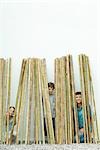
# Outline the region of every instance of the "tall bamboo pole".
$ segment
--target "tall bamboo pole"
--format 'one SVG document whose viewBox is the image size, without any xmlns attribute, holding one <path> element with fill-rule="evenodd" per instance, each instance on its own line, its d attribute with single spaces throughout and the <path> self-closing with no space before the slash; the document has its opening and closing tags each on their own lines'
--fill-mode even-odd
<svg viewBox="0 0 100 150">
<path fill-rule="evenodd" d="M 44 91 L 43 89 L 44 102 L 46 107 L 45 106 L 46 110 L 46 121 L 47 125 L 46 125 L 48 129 L 49 139 L 48 139 L 50 143 L 50 144 L 54 144 L 55 143 L 54 136 L 53 127 L 52 123 L 52 119 L 50 105 L 49 99 L 48 88 L 47 76 L 46 69 L 46 65 L 45 58 L 42 62 L 42 76 L 43 74 L 42 79 Z"/>
<path fill-rule="evenodd" d="M 20 112 L 19 125 L 20 123 L 19 128 L 18 133 L 19 131 L 18 136 L 20 143 L 21 145 L 23 143 L 25 135 L 25 125 L 24 127 L 25 121 L 24 122 L 25 119 L 24 118 L 26 114 L 25 113 L 25 109 L 26 105 L 25 105 L 27 100 L 27 96 L 26 92 L 27 94 L 27 89 L 28 75 L 28 62 L 27 60 L 26 65 L 23 78 L 22 91 L 21 97 Z"/>
<path fill-rule="evenodd" d="M 68 89 L 67 87 L 68 95 L 68 109 L 70 113 L 69 117 L 68 118 L 68 129 L 69 127 L 68 134 L 68 140 L 69 138 L 68 143 L 72 143 L 72 109 L 71 105 L 72 107 L 71 100 L 72 102 L 71 97 L 71 90 L 70 77 L 70 66 L 69 55 L 66 57 L 67 61 L 67 67 L 66 65 L 67 69 L 67 77 Z"/>
<path fill-rule="evenodd" d="M 94 128 L 94 124 L 93 111 L 92 113 L 93 109 L 92 107 L 94 107 L 92 104 L 92 98 L 91 87 L 90 83 L 91 84 L 90 82 L 89 75 L 88 60 L 88 58 L 89 57 L 85 56 L 86 61 L 85 59 L 86 63 L 87 66 L 86 67 L 87 72 L 86 70 L 87 74 L 87 84 L 88 88 L 87 86 L 88 90 L 88 94 L 89 106 L 90 107 L 88 111 L 89 111 L 89 115 L 92 115 L 88 117 L 90 117 L 89 133 L 90 131 L 90 143 L 93 143 L 95 140 L 95 135 Z M 92 127 L 92 132 L 91 130 Z M 93 139 L 94 139 L 94 140 L 93 141 Z"/>
<path fill-rule="evenodd" d="M 60 71 L 60 59 L 57 58 L 55 61 L 56 61 L 56 77 L 55 82 L 56 80 L 55 84 L 56 92 L 56 142 L 57 144 L 61 144 L 61 140 L 60 136 L 61 130 L 61 102 L 60 104 L 61 100 L 61 89 L 60 82 L 61 84 Z"/>
<path fill-rule="evenodd" d="M 87 74 L 87 70 L 88 72 L 87 67 L 86 57 L 87 56 L 83 55 L 83 62 L 84 74 L 84 78 L 85 92 L 85 96 L 86 104 L 87 118 L 87 123 L 88 129 L 87 130 L 88 134 L 88 138 L 87 136 L 89 144 L 91 140 L 92 140 L 90 130 L 90 125 L 91 127 L 90 120 L 90 107 L 89 100 L 90 102 L 89 97 L 88 85 Z"/>
<path fill-rule="evenodd" d="M 62 92 L 61 100 L 62 102 L 62 106 L 61 107 L 63 108 L 61 108 L 63 111 L 61 120 L 62 124 L 63 132 L 63 137 L 62 141 L 63 139 L 62 144 L 67 143 L 67 128 L 66 124 L 67 126 L 66 122 L 67 118 L 66 117 L 66 57 L 62 57 L 61 60 L 61 65 L 62 63 L 61 70 L 62 74 L 61 77 L 62 75 L 61 80 L 62 84 L 61 88 Z"/>
<path fill-rule="evenodd" d="M 56 105 L 56 118 L 55 122 L 57 122 L 55 123 L 56 129 L 56 143 L 58 143 L 58 134 L 59 124 L 58 123 L 59 122 L 58 118 L 59 120 L 58 115 L 59 111 L 58 106 L 58 89 L 57 91 L 58 85 L 58 77 L 57 79 L 58 75 L 57 77 L 58 73 L 58 59 L 55 59 L 55 89 L 56 89 L 55 93 L 56 97 L 55 95 Z"/>
<path fill-rule="evenodd" d="M 92 98 L 94 109 L 94 113 L 96 124 L 96 129 L 97 139 L 95 139 L 97 143 L 97 140 L 99 140 L 99 136 L 98 127 L 97 119 L 96 108 L 94 95 L 93 84 L 91 73 L 89 61 L 89 58 L 87 57 L 88 70 L 89 74 L 90 87 L 91 91 Z M 93 118 L 92 117 L 92 119 L 93 119 Z M 95 133 L 94 132 L 94 134 L 95 134 Z"/>
<path fill-rule="evenodd" d="M 21 70 L 20 78 L 18 88 L 16 100 L 16 110 L 17 116 L 16 121 L 17 119 L 16 123 L 17 121 L 16 134 L 16 142 L 18 145 L 19 141 L 19 133 L 20 119 L 20 115 L 21 101 L 22 93 L 23 81 L 25 74 L 25 70 L 27 61 L 25 60 L 23 60 Z M 13 129 L 14 127 L 14 122 L 13 124 Z"/>
<path fill-rule="evenodd" d="M 66 68 L 67 60 L 65 56 L 65 107 L 64 105 L 65 111 L 65 142 L 67 145 L 68 141 L 68 109 L 67 108 L 68 104 L 67 99 L 68 101 L 68 96 L 67 91 L 68 93 L 67 88 L 67 83 L 68 85 L 67 80 L 67 66 Z"/>
<path fill-rule="evenodd" d="M 3 98 L 2 100 L 3 96 L 3 89 L 2 84 L 3 86 L 3 61 L 5 60 L 1 59 L 0 60 L 0 143 L 2 143 L 2 118 L 3 120 L 2 115 L 2 104 Z"/>
<path fill-rule="evenodd" d="M 64 77 L 65 73 L 65 69 L 64 71 L 65 67 L 64 59 L 63 56 L 60 60 L 60 64 L 61 76 L 61 143 L 62 145 L 64 141 L 65 143 L 65 132 L 64 125 L 64 121 L 65 115 L 64 117 L 65 113 L 64 115 L 65 108 L 64 110 L 65 98 L 65 83 L 64 85 L 65 81 L 65 77 L 64 79 L 65 75 Z"/>
<path fill-rule="evenodd" d="M 73 115 L 75 122 L 75 126 L 74 129 L 75 127 L 76 138 L 76 142 L 79 143 L 78 129 L 78 120 L 76 111 L 77 109 L 75 95 L 75 87 L 74 78 L 74 74 L 73 61 L 71 54 L 70 56 L 70 68 L 71 76 L 71 80 L 72 94 L 72 99 L 73 103 L 74 115 L 73 113 L 74 117 Z M 73 130 L 73 132 L 74 132 L 74 131 Z M 74 141 L 74 140 L 73 139 L 73 141 Z"/>
<path fill-rule="evenodd" d="M 41 80 L 42 82 L 41 75 L 41 66 L 42 62 L 40 59 L 38 67 L 39 79 L 39 86 L 40 86 L 39 90 L 39 94 L 40 106 L 40 111 L 41 125 L 42 134 L 41 137 L 42 135 L 43 144 L 45 144 L 45 140 L 44 129 L 44 118 L 43 111 L 42 98 L 43 93 L 42 92 L 42 85 Z"/>
<path fill-rule="evenodd" d="M 28 92 L 27 90 L 28 95 L 27 100 L 28 98 L 28 103 L 27 114 L 26 127 L 26 131 L 25 144 L 29 144 L 29 136 L 28 135 L 29 131 L 29 127 L 30 117 L 29 118 L 30 110 L 30 74 L 31 72 L 30 67 L 31 63 L 30 65 L 31 60 L 29 58 L 28 60 Z"/>
<path fill-rule="evenodd" d="M 36 59 L 36 123 L 37 121 L 36 130 L 36 144 L 38 144 L 39 140 L 39 134 L 40 122 L 39 109 L 40 109 L 39 106 L 39 86 L 38 79 L 39 81 L 38 76 L 38 59 Z"/>
<path fill-rule="evenodd" d="M 7 67 L 6 60 L 4 61 L 4 65 L 3 78 L 3 120 L 2 124 L 3 128 L 2 129 L 3 131 L 2 140 L 5 145 L 6 137 L 6 114 L 5 116 L 6 112 L 6 105 L 7 91 L 7 85 L 6 87 L 7 83 Z"/>
<path fill-rule="evenodd" d="M 81 85 L 82 97 L 82 101 L 83 115 L 84 129 L 84 142 L 86 143 L 87 127 L 87 123 L 86 110 L 85 96 L 85 92 L 84 88 L 85 90 L 84 83 L 84 77 L 83 66 L 82 59 L 82 55 L 79 55 L 79 60 L 80 74 L 80 79 Z"/>
</svg>

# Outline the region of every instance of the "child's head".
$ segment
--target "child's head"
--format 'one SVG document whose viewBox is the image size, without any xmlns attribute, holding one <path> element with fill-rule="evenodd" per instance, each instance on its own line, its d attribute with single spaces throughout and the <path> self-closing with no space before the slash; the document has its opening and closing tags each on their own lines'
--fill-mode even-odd
<svg viewBox="0 0 100 150">
<path fill-rule="evenodd" d="M 50 82 L 48 84 L 49 95 L 52 95 L 54 92 L 55 87 L 54 83 Z"/>
<path fill-rule="evenodd" d="M 76 92 L 75 95 L 76 99 L 77 107 L 81 107 L 82 105 L 82 96 L 80 91 L 78 92 Z"/>
<path fill-rule="evenodd" d="M 14 106 L 10 106 L 9 109 L 9 114 L 12 118 L 14 115 L 15 111 L 15 107 Z"/>
</svg>

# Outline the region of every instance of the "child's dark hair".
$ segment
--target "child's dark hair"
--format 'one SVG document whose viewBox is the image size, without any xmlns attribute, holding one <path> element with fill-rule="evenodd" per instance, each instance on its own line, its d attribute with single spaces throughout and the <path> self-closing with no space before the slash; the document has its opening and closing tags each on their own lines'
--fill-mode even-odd
<svg viewBox="0 0 100 150">
<path fill-rule="evenodd" d="M 75 91 L 75 95 L 81 95 L 81 91 L 77 91 L 76 93 Z"/>
<path fill-rule="evenodd" d="M 48 83 L 48 87 L 52 87 L 50 88 L 55 89 L 55 87 L 54 83 L 50 82 Z"/>
<path fill-rule="evenodd" d="M 15 107 L 14 106 L 10 106 L 9 109 L 12 108 L 15 110 Z"/>
</svg>

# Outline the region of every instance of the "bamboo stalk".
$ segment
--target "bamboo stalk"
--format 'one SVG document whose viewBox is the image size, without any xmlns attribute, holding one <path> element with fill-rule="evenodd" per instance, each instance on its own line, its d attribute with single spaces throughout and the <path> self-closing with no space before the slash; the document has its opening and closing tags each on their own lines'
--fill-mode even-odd
<svg viewBox="0 0 100 150">
<path fill-rule="evenodd" d="M 66 99 L 65 86 L 65 57 L 62 57 L 60 61 L 61 73 L 61 127 L 62 131 L 61 138 L 61 143 L 64 144 L 65 142 L 65 120 L 64 122 L 65 116 L 65 112 L 64 114 L 65 110 L 65 106 L 64 108 Z"/>
<path fill-rule="evenodd" d="M 37 78 L 36 74 L 37 76 L 36 72 L 36 68 L 37 64 L 36 63 L 36 58 L 34 61 L 34 87 L 35 101 L 35 111 L 34 109 L 35 113 L 35 119 L 34 117 L 35 121 L 34 119 L 35 125 L 35 144 L 37 142 L 38 144 L 38 141 L 36 141 L 38 136 L 37 133 L 37 129 L 38 131 L 37 126 L 37 85 L 36 78 Z"/>
<path fill-rule="evenodd" d="M 38 76 L 38 59 L 36 59 L 36 98 L 37 96 L 36 101 L 37 105 L 36 110 L 36 118 L 37 122 L 36 129 L 36 144 L 38 144 L 39 140 L 39 134 L 40 122 L 39 109 L 39 92 L 38 94 L 39 90 L 39 86 L 38 79 L 39 81 Z"/>
<path fill-rule="evenodd" d="M 58 64 L 59 62 L 58 67 L 58 73 L 59 71 L 58 78 L 58 82 L 57 80 L 58 84 L 58 88 L 57 86 L 58 94 L 58 111 L 59 109 L 58 118 L 59 127 L 58 130 L 58 144 L 61 144 L 62 143 L 61 138 L 62 134 L 62 130 L 61 123 L 62 125 L 61 120 L 61 70 L 60 63 L 61 65 L 60 57 L 58 61 L 59 61 Z"/>
<path fill-rule="evenodd" d="M 93 83 L 91 73 L 90 67 L 89 60 L 87 57 L 88 68 L 90 81 L 90 85 L 92 97 L 93 99 L 92 98 L 94 107 L 94 112 L 96 123 L 96 128 L 97 140 L 95 138 L 96 141 L 96 143 L 99 138 L 98 126 L 97 119 L 96 108 L 94 94 L 93 85 L 92 81 Z"/>
<path fill-rule="evenodd" d="M 86 103 L 87 117 L 87 122 L 88 130 L 87 128 L 88 135 L 87 139 L 88 137 L 88 139 L 89 144 L 91 140 L 92 143 L 92 140 L 90 130 L 90 110 L 89 97 L 89 92 L 88 94 L 89 90 L 88 92 L 88 86 L 87 73 L 87 66 L 86 57 L 87 56 L 83 55 L 83 61 L 84 73 L 84 77 L 85 91 L 85 97 Z"/>
<path fill-rule="evenodd" d="M 57 105 L 57 94 L 58 96 L 57 89 L 57 82 L 58 84 L 57 79 L 57 66 L 58 68 L 57 62 L 58 62 L 56 58 L 54 62 L 55 64 L 55 86 L 56 92 L 55 90 L 55 95 L 56 109 L 56 116 L 55 121 L 56 129 L 55 127 L 56 131 L 55 133 L 56 135 L 56 143 L 58 143 L 58 116 L 57 113 L 58 115 L 57 111 L 58 113 Z"/>
<path fill-rule="evenodd" d="M 36 86 L 35 82 L 36 82 L 35 78 L 36 66 L 36 62 L 34 58 L 33 59 L 32 63 L 33 67 L 33 71 L 32 69 L 33 73 L 33 96 L 32 94 L 33 100 L 33 133 L 34 137 L 33 135 L 34 139 L 34 143 L 36 143 L 36 94 L 35 89 L 36 91 Z"/>
<path fill-rule="evenodd" d="M 44 119 L 43 112 L 42 99 L 42 94 L 43 96 L 42 89 L 41 76 L 41 70 L 40 72 L 41 68 L 41 63 L 42 63 L 40 59 L 38 68 L 39 78 L 39 88 L 40 86 L 39 91 L 40 95 L 39 93 L 40 106 L 40 110 L 41 124 L 42 136 L 43 144 L 45 144 L 45 140 L 44 129 Z"/>
<path fill-rule="evenodd" d="M 60 108 L 61 106 L 60 110 L 61 108 L 60 117 L 60 132 L 59 143 L 62 144 L 63 140 L 62 142 L 63 134 L 63 119 L 64 121 L 63 116 L 63 98 L 62 100 L 63 96 L 62 89 L 63 91 L 62 87 L 63 89 L 62 85 L 63 87 L 62 82 L 62 60 L 60 58 L 60 67 L 59 65 L 60 73 L 60 87 L 59 85 L 60 89 L 60 93 L 59 93 L 61 98 L 60 99 Z"/>
<path fill-rule="evenodd" d="M 3 121 L 2 114 L 2 110 L 3 96 L 3 85 L 2 87 L 3 83 L 3 79 L 2 81 L 3 77 L 3 61 L 5 60 L 1 59 L 0 60 L 0 143 L 2 143 L 2 119 Z"/>
<path fill-rule="evenodd" d="M 71 54 L 70 56 L 70 66 L 71 78 L 71 82 L 72 92 L 72 96 L 73 106 L 74 112 L 75 126 L 76 140 L 77 143 L 79 143 L 78 129 L 78 120 L 76 111 L 77 109 L 75 95 L 75 88 L 74 77 L 74 73 L 73 62 Z M 74 132 L 74 131 L 73 130 L 73 132 Z"/>
<path fill-rule="evenodd" d="M 60 138 L 61 130 L 61 102 L 60 104 L 61 100 L 61 95 L 60 91 L 61 93 L 60 84 L 61 80 L 60 75 L 60 59 L 56 59 L 56 136 L 57 144 L 61 144 L 61 136 Z"/>
<path fill-rule="evenodd" d="M 34 61 L 34 88 L 35 102 L 35 111 L 34 109 L 35 116 L 34 120 L 35 126 L 34 130 L 35 128 L 35 144 L 36 142 L 38 145 L 38 140 L 37 137 L 38 139 L 38 135 L 37 131 L 38 133 L 37 129 L 38 131 L 37 124 L 37 91 L 38 93 L 37 88 L 37 80 L 36 82 L 37 78 L 36 69 L 37 65 L 36 58 Z"/>
<path fill-rule="evenodd" d="M 9 96 L 8 97 L 9 93 L 9 61 L 8 58 L 6 62 L 7 64 L 7 111 L 9 111 L 10 101 L 9 103 L 10 99 L 8 98 Z M 9 144 L 9 117 L 7 117 L 7 125 L 6 138 L 6 144 Z"/>
<path fill-rule="evenodd" d="M 20 77 L 18 89 L 17 94 L 16 101 L 16 105 L 17 117 L 17 121 L 16 134 L 16 144 L 20 143 L 19 142 L 19 137 L 18 136 L 19 132 L 20 120 L 20 116 L 21 104 L 22 100 L 21 102 L 22 92 L 23 82 L 25 74 L 25 70 L 27 61 L 25 60 L 23 60 L 22 65 Z M 13 124 L 13 129 L 14 127 L 14 122 Z M 12 132 L 13 132 L 13 131 L 12 130 Z"/>
<path fill-rule="evenodd" d="M 68 109 L 70 113 L 69 118 L 68 116 L 68 121 L 69 135 L 68 137 L 69 141 L 68 142 L 69 144 L 72 143 L 72 114 L 71 101 L 71 91 L 70 78 L 70 66 L 69 55 L 66 57 L 67 61 L 67 67 L 68 73 L 67 71 L 67 76 L 68 90 L 67 88 L 68 92 L 68 106 L 69 108 Z"/>
<path fill-rule="evenodd" d="M 86 69 L 87 69 L 87 85 L 89 86 L 87 88 L 88 88 L 88 98 L 91 105 L 90 106 L 92 107 L 92 95 L 91 95 L 92 93 L 91 94 L 90 79 L 89 79 L 88 57 L 87 56 L 85 56 L 86 58 L 85 59 L 86 59 L 86 65 L 87 65 Z M 93 114 L 91 114 L 91 116 L 88 117 L 91 117 L 90 124 L 89 126 L 92 126 L 92 133 L 90 132 L 90 129 L 89 129 L 89 132 L 90 132 L 90 143 L 93 143 L 93 139 L 92 138 L 95 138 L 95 132 L 94 132 L 94 119 L 93 119 Z M 90 113 L 91 109 L 90 110 L 88 110 Z M 91 113 L 93 113 L 91 112 Z M 95 140 L 94 141 L 95 141 Z"/>
<path fill-rule="evenodd" d="M 85 109 L 86 112 L 85 115 L 86 115 L 85 117 L 86 123 L 86 133 L 87 139 L 87 143 L 89 143 L 89 133 L 88 126 L 89 128 L 88 123 L 89 123 L 88 120 L 88 112 L 87 114 L 88 108 L 87 110 L 88 106 L 88 102 L 87 104 L 88 99 L 87 86 L 87 82 L 85 78 L 86 78 L 86 74 L 85 76 L 86 72 L 85 70 L 86 66 L 84 64 L 84 55 L 82 55 L 82 63 L 83 69 L 84 83 L 84 89 L 85 93 L 84 97 L 85 95 L 84 100 L 85 104 L 84 102 L 85 106 L 86 111 Z"/>
<path fill-rule="evenodd" d="M 80 79 L 81 85 L 82 97 L 82 101 L 83 115 L 84 129 L 84 143 L 86 143 L 86 139 L 87 129 L 87 124 L 86 113 L 86 109 L 85 98 L 85 94 L 84 87 L 85 89 L 84 84 L 84 77 L 83 68 L 82 59 L 82 55 L 79 55 L 79 60 L 80 74 Z"/>
<path fill-rule="evenodd" d="M 46 108 L 45 106 L 46 110 L 46 115 L 47 113 L 46 118 L 46 122 L 48 129 L 48 131 L 47 129 L 49 136 L 48 134 L 49 138 L 50 139 L 48 139 L 50 143 L 50 144 L 54 144 L 55 143 L 54 136 L 53 128 L 52 121 L 51 112 L 49 99 L 48 88 L 47 76 L 46 71 L 46 63 L 44 59 L 42 62 L 42 67 L 43 71 L 42 69 L 43 73 L 42 71 L 43 75 L 42 78 L 43 86 L 44 90 L 43 91 L 44 95 L 43 93 L 44 97 L 44 101 Z"/>
<path fill-rule="evenodd" d="M 2 128 L 3 132 L 2 139 L 4 144 L 5 144 L 6 138 L 6 114 L 5 116 L 6 112 L 6 104 L 7 90 L 7 85 L 6 87 L 7 83 L 6 80 L 7 82 L 7 65 L 5 60 L 4 62 L 4 66 L 3 79 L 3 124 L 2 122 L 3 130 Z"/>
<path fill-rule="evenodd" d="M 18 136 L 19 134 L 18 138 L 19 136 L 18 142 L 19 140 L 21 145 L 22 144 L 24 140 L 25 134 L 25 126 L 24 128 L 25 120 L 24 122 L 25 119 L 24 118 L 26 114 L 25 115 L 25 110 L 26 104 L 25 106 L 27 99 L 27 93 L 26 95 L 27 91 L 27 82 L 28 78 L 27 80 L 28 76 L 28 62 L 26 62 L 26 65 L 23 78 L 22 92 L 21 97 L 20 112 L 19 125 L 20 123 L 19 128 L 18 133 L 19 131 Z"/>
<path fill-rule="evenodd" d="M 66 107 L 67 113 L 66 111 L 67 121 L 66 123 L 67 127 L 67 144 L 71 143 L 70 142 L 70 132 L 69 134 L 70 130 L 70 125 L 69 118 L 70 114 L 69 107 L 69 82 L 68 75 L 69 77 L 68 73 L 69 75 L 68 64 L 68 59 L 66 55 Z M 68 114 L 69 114 L 69 115 L 68 116 Z"/>
<path fill-rule="evenodd" d="M 67 99 L 68 96 L 67 91 L 68 93 L 67 88 L 67 66 L 66 68 L 67 61 L 65 56 L 65 107 L 64 105 L 65 111 L 65 144 L 69 143 L 68 142 L 68 108 L 67 110 L 68 102 L 67 104 L 68 97 Z"/>
<path fill-rule="evenodd" d="M 27 96 L 28 102 L 27 114 L 26 127 L 26 131 L 25 144 L 29 144 L 29 135 L 28 137 L 29 131 L 29 124 L 30 120 L 29 116 L 30 112 L 30 75 L 31 71 L 30 68 L 30 64 L 31 60 L 29 58 L 28 61 L 28 92 L 27 90 L 28 94 L 28 98 Z"/>
</svg>

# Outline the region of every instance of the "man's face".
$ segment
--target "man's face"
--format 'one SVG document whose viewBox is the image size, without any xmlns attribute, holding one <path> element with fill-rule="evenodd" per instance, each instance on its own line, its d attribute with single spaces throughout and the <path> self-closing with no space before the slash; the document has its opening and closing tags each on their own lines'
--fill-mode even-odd
<svg viewBox="0 0 100 150">
<path fill-rule="evenodd" d="M 52 87 L 48 87 L 49 93 L 49 95 L 52 95 L 53 93 L 53 88 Z"/>
<path fill-rule="evenodd" d="M 76 95 L 76 102 L 78 107 L 82 106 L 82 98 L 81 94 L 77 94 L 79 95 Z"/>
<path fill-rule="evenodd" d="M 15 109 L 12 107 L 9 109 L 9 114 L 10 116 L 14 116 Z"/>
</svg>

